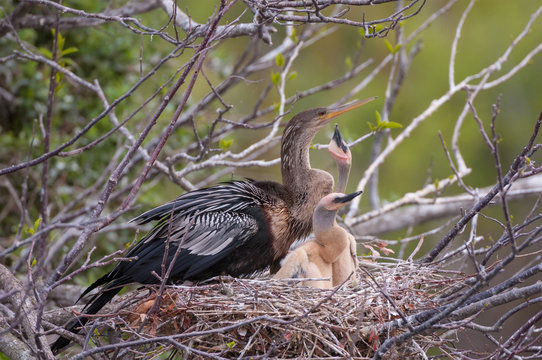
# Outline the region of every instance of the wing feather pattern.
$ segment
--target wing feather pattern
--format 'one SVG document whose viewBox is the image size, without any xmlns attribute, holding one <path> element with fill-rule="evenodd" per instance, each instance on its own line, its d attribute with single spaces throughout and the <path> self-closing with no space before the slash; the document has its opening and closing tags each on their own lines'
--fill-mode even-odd
<svg viewBox="0 0 542 360">
<path fill-rule="evenodd" d="M 186 193 L 180 196 L 176 199 L 170 202 L 148 211 L 131 220 L 131 222 L 142 224 L 157 220 L 162 220 L 167 216 L 180 213 L 193 214 L 197 211 L 201 213 L 206 212 L 237 212 L 253 206 L 261 206 L 263 201 L 268 200 L 268 194 L 254 184 L 254 181 L 230 181 L 208 188 L 201 189 Z"/>
<path fill-rule="evenodd" d="M 234 250 L 244 245 L 253 238 L 261 226 L 249 210 L 261 207 L 263 202 L 274 201 L 265 192 L 250 181 L 233 181 L 208 188 L 186 193 L 169 203 L 148 211 L 132 220 L 140 224 L 158 221 L 151 231 L 128 252 L 127 257 L 138 257 L 136 261 L 119 263 L 107 277 L 110 282 L 126 284 L 130 282 L 149 283 L 157 283 L 157 279 L 151 275 L 152 270 L 160 275 L 162 261 L 168 239 L 170 244 L 166 266 L 170 264 L 178 247 L 181 247 L 180 253 L 170 276 L 172 281 L 190 279 L 231 255 Z"/>
</svg>

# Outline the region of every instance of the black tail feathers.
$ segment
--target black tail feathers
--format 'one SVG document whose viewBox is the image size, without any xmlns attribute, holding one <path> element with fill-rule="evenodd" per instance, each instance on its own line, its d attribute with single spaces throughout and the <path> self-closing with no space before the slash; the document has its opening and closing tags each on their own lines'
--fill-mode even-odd
<svg viewBox="0 0 542 360">
<path fill-rule="evenodd" d="M 89 302 L 85 308 L 85 314 L 91 315 L 95 314 L 107 304 L 121 289 L 121 287 L 117 287 L 109 289 L 105 288 L 103 292 L 95 295 Z M 89 317 L 81 316 L 69 324 L 65 329 L 75 334 L 77 334 L 81 329 L 89 320 Z M 51 345 L 51 349 L 54 354 L 57 354 L 65 348 L 69 344 L 71 340 L 70 340 L 61 336 Z"/>
</svg>

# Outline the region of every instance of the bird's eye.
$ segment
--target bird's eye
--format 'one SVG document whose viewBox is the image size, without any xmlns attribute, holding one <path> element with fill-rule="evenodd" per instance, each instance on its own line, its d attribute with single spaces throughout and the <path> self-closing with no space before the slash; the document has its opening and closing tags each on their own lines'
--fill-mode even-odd
<svg viewBox="0 0 542 360">
<path fill-rule="evenodd" d="M 319 112 L 318 110 L 318 115 L 321 116 L 325 115 L 326 114 L 326 110 L 320 110 Z"/>
</svg>

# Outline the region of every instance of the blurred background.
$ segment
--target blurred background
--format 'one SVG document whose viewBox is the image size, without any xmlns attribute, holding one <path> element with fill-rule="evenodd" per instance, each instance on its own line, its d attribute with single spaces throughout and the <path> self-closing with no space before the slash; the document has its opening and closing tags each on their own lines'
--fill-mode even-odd
<svg viewBox="0 0 542 360">
<path fill-rule="evenodd" d="M 366 60 L 369 65 L 344 82 L 287 104 L 283 123 L 304 109 L 332 105 L 347 96 L 347 100 L 378 96 L 377 100 L 335 119 L 348 143 L 372 132 L 368 123 L 375 124 L 385 111 L 387 85 L 397 76 L 391 61 L 377 71 L 388 56 L 413 56 L 386 120 L 403 125 L 383 132 L 383 148 L 449 90 L 449 70 L 454 37 L 469 1 L 427 1 L 414 16 L 401 20 L 386 35 L 372 37 L 367 28 L 325 23 L 306 42 L 292 63 L 283 92 L 287 98 L 343 77 Z M 463 21 L 453 68 L 456 84 L 496 62 L 501 56 L 507 59 L 488 81 L 494 80 L 516 68 L 507 80 L 478 94 L 473 104 L 489 135 L 493 104 L 501 100 L 496 125 L 503 173 L 526 144 L 542 108 L 542 56 L 538 53 L 542 36 L 542 21 L 537 17 L 527 34 L 509 53 L 505 52 L 540 8 L 540 0 L 505 1 L 477 0 Z M 24 44 L 34 53 L 51 59 L 54 31 L 20 25 L 15 32 L 6 31 L 0 39 L 0 166 L 4 168 L 43 155 L 43 120 L 48 110 L 50 66 L 16 56 Z M 137 33 L 114 21 L 59 30 L 57 63 L 89 82 L 98 81 L 110 103 L 124 94 L 176 47 L 156 35 Z M 283 43 L 300 41 L 310 25 L 275 26 L 271 46 L 254 37 L 242 36 L 216 41 L 210 51 L 186 106 L 194 108 L 211 89 L 232 76 L 239 65 L 272 53 L 273 57 L 222 94 L 223 102 L 233 106 L 223 117 L 230 122 L 238 122 L 261 109 L 272 108 L 254 118 L 251 124 L 265 124 L 275 119 L 281 98 L 272 76 L 283 69 L 274 51 Z M 381 206 L 393 202 L 410 193 L 453 176 L 438 133 L 450 147 L 458 118 L 466 104 L 467 92 L 461 89 L 430 115 L 389 155 L 378 169 L 378 194 Z M 81 222 L 94 206 L 110 172 L 109 164 L 129 146 L 125 138 L 117 133 L 78 155 L 50 158 L 48 177 L 49 214 L 53 219 L 80 194 L 89 189 L 94 189 L 70 207 L 65 223 Z M 0 252 L 12 248 L 0 260 L 5 266 L 23 271 L 28 247 L 12 247 L 40 228 L 41 165 L 0 176 Z M 95 258 L 126 247 L 137 234 L 127 221 L 144 211 L 172 199 L 186 190 L 163 171 L 150 172 L 131 208 L 111 225 L 93 236 L 87 247 L 96 246 Z M 66 142 L 105 109 L 97 95 L 58 73 L 51 121 L 51 150 Z M 120 121 L 130 118 L 125 127 L 137 136 L 159 106 L 155 97 L 144 108 L 138 109 L 152 94 L 165 95 L 169 87 L 159 88 L 189 61 L 193 54 L 189 46 L 159 68 L 113 110 Z M 461 128 L 458 145 L 471 173 L 462 179 L 472 189 L 496 184 L 496 163 L 470 111 Z M 194 121 L 181 123 L 170 137 L 157 160 L 165 163 L 177 154 L 198 155 L 194 132 L 205 138 L 223 105 L 217 99 L 193 113 Z M 212 166 L 187 173 L 185 177 L 195 188 L 234 178 L 280 180 L 280 165 L 246 167 Z M 269 127 L 258 129 L 238 127 L 212 139 L 213 152 L 202 155 L 200 162 L 219 152 L 238 153 L 269 133 Z M 82 225 L 71 228 L 67 225 L 47 231 L 47 242 L 56 250 L 47 254 L 49 271 L 58 263 L 73 244 Z M 353 163 L 348 190 L 354 192 L 372 160 L 375 135 L 352 147 Z M 434 229 L 451 220 L 447 217 L 372 235 L 378 240 L 389 240 L 389 247 L 398 253 L 400 239 Z M 370 6 L 349 6 L 345 18 L 361 21 L 387 18 L 398 9 L 396 1 Z M 487 246 L 502 235 L 502 229 L 492 218 L 502 218 L 501 207 L 489 207 L 479 219 L 480 246 Z M 139 156 L 125 170 L 113 197 L 107 204 L 106 213 L 111 213 L 123 200 L 145 162 Z M 165 11 L 159 7 L 134 15 L 145 26 L 182 38 L 185 34 L 172 26 Z M 217 11 L 217 1 L 186 0 L 178 3 L 179 8 L 202 25 Z M 184 85 L 160 117 L 144 145 L 150 152 L 172 116 L 186 89 Z M 66 151 L 92 143 L 116 126 L 106 118 L 98 122 Z M 127 5 L 126 1 L 103 2 L 75 0 L 66 5 L 93 14 Z M 220 25 L 238 21 L 250 23 L 254 20 L 245 2 L 237 1 Z M 537 193 L 510 203 L 513 219 L 524 219 L 537 201 Z M 316 147 L 310 152 L 313 167 L 335 171 L 327 150 Z M 106 271 L 100 268 L 79 274 L 72 282 L 85 287 Z M 450 229 L 451 224 L 426 237 L 420 254 L 425 254 Z M 272 144 L 254 158 L 271 162 L 279 156 L 278 136 Z M 0 5 L 0 19 L 8 19 L 20 2 L 7 0 Z M 333 130 L 333 123 L 321 130 L 313 143 L 327 145 Z M 430 196 L 453 196 L 465 191 L 455 183 Z M 33 7 L 29 15 L 54 17 L 56 13 L 51 6 Z M 374 210 L 369 201 L 370 189 L 366 189 L 356 215 Z M 483 350 L 489 345 L 485 339 L 461 335 L 462 339 Z M 173 161 L 173 167 L 179 171 L 192 162 L 182 158 Z M 402 250 L 407 257 L 417 244 L 416 240 Z M 464 272 L 473 271 L 469 264 L 455 264 Z M 360 246 L 359 255 L 371 255 L 371 250 Z M 292 46 L 283 54 L 287 61 L 292 55 Z M 427 28 L 416 31 L 439 13 Z M 534 50 L 525 67 L 520 63 Z M 377 32 L 390 23 L 384 23 L 373 28 Z M 528 264 L 519 262 L 510 272 Z M 366 81 L 360 92 L 351 92 Z M 540 164 L 540 153 L 531 160 Z M 469 234 L 462 234 L 456 248 Z M 220 123 L 217 129 L 225 129 L 228 123 Z"/>
</svg>

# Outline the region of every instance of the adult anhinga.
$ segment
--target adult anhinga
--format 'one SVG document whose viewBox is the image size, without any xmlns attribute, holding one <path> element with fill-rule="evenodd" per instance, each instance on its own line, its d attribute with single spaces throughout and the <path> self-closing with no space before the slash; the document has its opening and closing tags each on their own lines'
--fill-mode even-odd
<svg viewBox="0 0 542 360">
<path fill-rule="evenodd" d="M 286 257 L 280 270 L 275 274 L 274 278 L 329 278 L 329 280 L 311 280 L 304 283 L 307 286 L 319 288 L 329 288 L 333 286 L 335 282 L 333 278 L 333 265 L 338 262 L 343 261 L 347 261 L 346 268 L 351 262 L 351 258 L 340 259 L 341 254 L 346 250 L 350 253 L 351 235 L 344 229 L 337 224 L 335 218 L 338 210 L 357 196 L 361 194 L 361 191 L 350 194 L 332 193 L 327 195 L 322 198 L 315 209 L 313 215 L 313 229 L 315 238 L 304 243 Z"/>
<path fill-rule="evenodd" d="M 95 314 L 117 294 L 123 286 L 131 283 L 156 284 L 160 282 L 153 272 L 160 275 L 167 244 L 169 244 L 165 263 L 168 268 L 180 245 L 180 251 L 168 279 L 168 283 L 206 279 L 219 275 L 244 276 L 270 267 L 278 269 L 281 259 L 286 255 L 291 244 L 297 239 L 308 236 L 312 228 L 312 212 L 319 200 L 333 190 L 333 178 L 328 172 L 310 168 L 309 155 L 310 143 L 317 132 L 334 117 L 360 106 L 374 99 L 370 98 L 336 108 L 317 108 L 302 112 L 293 117 L 286 126 L 281 140 L 281 168 L 283 184 L 269 181 L 233 181 L 183 194 L 173 201 L 146 212 L 133 220 L 140 224 L 157 221 L 153 229 L 130 250 L 125 256 L 138 258 L 129 262 L 119 262 L 111 272 L 100 278 L 83 292 L 82 297 L 97 287 L 102 286 L 101 291 L 93 295 L 83 310 L 85 314 Z M 76 332 L 88 321 L 89 317 L 81 316 L 67 327 L 69 331 Z M 53 351 L 57 352 L 68 344 L 70 340 L 60 337 L 52 346 Z"/>
</svg>

